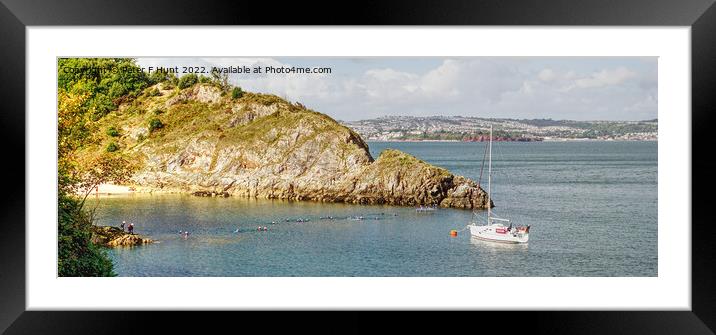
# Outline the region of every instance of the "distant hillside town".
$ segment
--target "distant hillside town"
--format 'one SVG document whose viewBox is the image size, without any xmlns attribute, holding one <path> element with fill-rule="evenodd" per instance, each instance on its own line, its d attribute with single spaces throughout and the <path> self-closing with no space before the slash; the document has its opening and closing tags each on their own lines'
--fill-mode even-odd
<svg viewBox="0 0 716 335">
<path fill-rule="evenodd" d="M 425 117 L 403 116 L 387 116 L 374 119 L 355 121 L 346 121 L 341 123 L 357 132 L 366 140 L 383 141 L 484 141 L 489 140 L 489 128 L 493 126 L 493 139 L 499 141 L 553 141 L 576 140 L 615 140 L 638 141 L 656 141 L 658 128 L 657 119 L 640 121 L 583 121 L 540 119 L 525 120 L 509 119 L 498 119 L 456 116 L 431 116 Z"/>
</svg>

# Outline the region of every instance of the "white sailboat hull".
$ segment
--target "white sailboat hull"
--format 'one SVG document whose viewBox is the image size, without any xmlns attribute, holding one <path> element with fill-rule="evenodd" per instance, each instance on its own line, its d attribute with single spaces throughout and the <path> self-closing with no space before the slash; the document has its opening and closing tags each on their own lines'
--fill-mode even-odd
<svg viewBox="0 0 716 335">
<path fill-rule="evenodd" d="M 504 243 L 527 243 L 529 239 L 529 232 L 519 231 L 515 228 L 509 229 L 503 225 L 499 224 L 483 225 L 477 225 L 471 224 L 469 226 L 472 237 L 483 240 Z"/>
</svg>

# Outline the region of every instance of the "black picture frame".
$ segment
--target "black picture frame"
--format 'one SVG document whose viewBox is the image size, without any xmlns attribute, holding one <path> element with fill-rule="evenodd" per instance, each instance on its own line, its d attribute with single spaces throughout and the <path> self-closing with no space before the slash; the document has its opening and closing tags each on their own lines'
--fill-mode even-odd
<svg viewBox="0 0 716 335">
<path fill-rule="evenodd" d="M 709 174 L 716 166 L 710 159 L 714 141 L 708 129 L 714 125 L 716 109 L 716 13 L 713 0 L 668 1 L 664 0 L 563 0 L 540 1 L 494 0 L 472 1 L 410 1 L 346 3 L 318 3 L 294 2 L 278 4 L 256 1 L 235 1 L 228 3 L 209 1 L 100 1 L 0 0 L 0 136 L 4 145 L 5 192 L 0 193 L 2 208 L 0 232 L 0 330 L 10 334 L 64 334 L 145 332 L 151 330 L 139 322 L 159 325 L 164 333 L 174 331 L 198 331 L 212 333 L 229 326 L 256 322 L 275 331 L 281 329 L 341 332 L 373 331 L 376 321 L 388 321 L 379 327 L 383 331 L 417 329 L 463 327 L 474 330 L 473 320 L 523 320 L 510 323 L 510 331 L 529 332 L 596 334 L 713 334 L 716 327 L 716 284 L 711 271 L 716 267 L 715 230 L 707 211 L 710 193 L 715 183 Z M 107 25 L 288 25 L 480 25 L 563 26 L 570 25 L 633 26 L 691 26 L 692 106 L 691 118 L 692 168 L 692 226 L 692 309 L 688 311 L 574 311 L 438 313 L 429 317 L 399 314 L 383 315 L 377 320 L 372 312 L 340 312 L 319 316 L 293 313 L 288 322 L 285 315 L 225 312 L 219 313 L 109 312 L 80 311 L 32 312 L 25 310 L 25 169 L 25 93 L 27 89 L 25 80 L 26 26 Z"/>
</svg>

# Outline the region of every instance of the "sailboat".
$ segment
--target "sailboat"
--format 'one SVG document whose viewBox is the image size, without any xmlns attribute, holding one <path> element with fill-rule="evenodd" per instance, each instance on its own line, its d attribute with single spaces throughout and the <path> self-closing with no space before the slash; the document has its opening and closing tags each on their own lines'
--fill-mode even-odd
<svg viewBox="0 0 716 335">
<path fill-rule="evenodd" d="M 508 219 L 501 218 L 492 216 L 491 203 L 491 178 L 492 146 L 493 133 L 492 124 L 490 128 L 489 151 L 488 180 L 488 203 L 487 222 L 483 225 L 478 225 L 474 220 L 468 225 L 472 237 L 482 240 L 504 243 L 527 243 L 529 239 L 529 234 L 530 226 L 513 226 L 512 222 Z"/>
</svg>

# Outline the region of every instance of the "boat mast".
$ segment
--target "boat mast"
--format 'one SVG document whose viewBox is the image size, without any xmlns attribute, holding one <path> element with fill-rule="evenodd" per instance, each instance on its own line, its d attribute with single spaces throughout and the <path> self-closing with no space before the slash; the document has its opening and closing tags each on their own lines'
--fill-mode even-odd
<svg viewBox="0 0 716 335">
<path fill-rule="evenodd" d="M 491 124 L 490 127 L 489 150 L 488 178 L 488 196 L 487 200 L 488 214 L 487 224 L 489 225 L 490 223 L 491 209 L 491 165 L 492 143 L 493 131 L 493 127 Z"/>
</svg>

